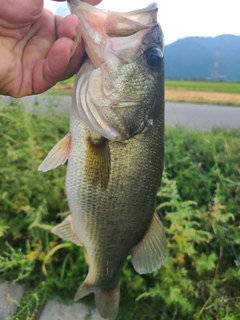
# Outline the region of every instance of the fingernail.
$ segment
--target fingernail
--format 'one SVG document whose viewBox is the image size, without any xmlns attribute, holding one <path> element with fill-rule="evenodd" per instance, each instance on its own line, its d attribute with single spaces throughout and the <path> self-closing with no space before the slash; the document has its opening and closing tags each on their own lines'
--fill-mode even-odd
<svg viewBox="0 0 240 320">
<path fill-rule="evenodd" d="M 76 34 L 73 38 L 74 43 L 72 47 L 71 54 L 71 58 L 73 56 L 74 52 L 75 52 L 78 45 L 81 40 L 80 36 Z"/>
</svg>

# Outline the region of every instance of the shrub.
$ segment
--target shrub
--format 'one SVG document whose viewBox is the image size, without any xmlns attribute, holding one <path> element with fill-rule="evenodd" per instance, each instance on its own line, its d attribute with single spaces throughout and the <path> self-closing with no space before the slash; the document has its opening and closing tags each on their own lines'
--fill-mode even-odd
<svg viewBox="0 0 240 320">
<path fill-rule="evenodd" d="M 226 236 L 226 232 L 236 249 L 239 249 L 240 211 L 240 154 L 239 131 L 216 129 L 206 133 L 184 131 L 189 140 L 216 203 L 212 205 L 187 147 L 184 136 L 178 128 L 166 128 L 166 145 L 165 170 L 161 188 L 156 196 L 157 207 L 165 228 L 168 240 L 169 258 L 163 267 L 152 274 L 140 276 L 134 272 L 129 256 L 124 266 L 121 277 L 121 292 L 120 311 L 117 319 L 135 319 L 139 320 L 156 319 L 224 319 L 240 319 L 240 297 L 239 268 Z M 78 286 L 85 278 L 87 271 L 84 250 L 71 243 L 63 241 L 49 231 L 69 214 L 64 184 L 66 166 L 62 166 L 45 174 L 39 173 L 37 169 L 42 160 L 54 144 L 68 132 L 68 117 L 59 111 L 49 102 L 50 107 L 43 112 L 39 112 L 39 105 L 33 106 L 29 114 L 21 104 L 15 102 L 0 109 L 0 134 L 1 138 L 0 153 L 1 172 L 0 189 L 0 267 L 1 277 L 10 281 L 18 281 L 26 287 L 27 294 L 22 300 L 16 313 L 9 319 L 32 319 L 46 300 L 59 294 L 65 301 L 71 300 Z M 92 303 L 92 296 L 84 298 L 86 303 Z"/>
</svg>

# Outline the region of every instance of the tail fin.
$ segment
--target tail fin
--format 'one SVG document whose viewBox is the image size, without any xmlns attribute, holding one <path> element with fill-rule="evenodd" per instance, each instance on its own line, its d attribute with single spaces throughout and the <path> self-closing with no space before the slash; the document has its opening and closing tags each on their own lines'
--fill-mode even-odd
<svg viewBox="0 0 240 320">
<path fill-rule="evenodd" d="M 119 289 L 119 285 L 118 284 L 115 288 L 107 290 L 101 289 L 97 289 L 95 293 L 95 300 L 96 306 L 100 315 L 105 319 L 114 320 L 118 312 L 119 301 L 120 293 Z"/>
<path fill-rule="evenodd" d="M 95 293 L 95 301 L 97 309 L 101 317 L 105 319 L 114 320 L 118 312 L 119 300 L 120 294 L 119 285 L 112 289 L 103 289 L 97 288 L 85 282 L 83 282 L 83 283 L 79 288 L 74 298 L 75 302 L 76 301 L 93 292 Z"/>
</svg>

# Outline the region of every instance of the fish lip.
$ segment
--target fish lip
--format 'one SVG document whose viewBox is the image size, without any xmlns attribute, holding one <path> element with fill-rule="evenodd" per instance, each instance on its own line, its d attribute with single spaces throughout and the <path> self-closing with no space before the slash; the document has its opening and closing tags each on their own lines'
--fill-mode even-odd
<svg viewBox="0 0 240 320">
<path fill-rule="evenodd" d="M 122 11 L 124 12 L 98 8 L 82 1 L 78 0 L 67 0 L 70 11 L 78 16 L 83 24 L 87 19 L 85 14 L 93 16 L 95 15 L 101 17 L 104 25 L 108 19 L 109 15 L 115 15 L 116 19 L 121 18 L 125 19 L 139 25 L 139 30 L 146 29 L 155 26 L 158 22 L 157 20 L 158 4 L 155 2 L 152 3 L 143 8 L 138 9 L 129 11 Z M 108 35 L 108 32 L 105 33 Z"/>
<path fill-rule="evenodd" d="M 94 9 L 94 11 L 97 11 L 114 12 L 114 10 L 104 9 L 97 8 L 97 7 L 85 2 L 82 5 L 82 1 L 78 0 L 67 0 L 67 2 L 70 7 L 77 6 L 81 5 L 81 6 L 85 7 L 85 10 L 89 10 L 90 11 Z M 143 12 L 146 13 L 147 11 L 151 11 L 158 10 L 158 6 L 157 2 L 154 2 L 142 8 L 136 9 L 129 11 L 118 11 L 118 13 L 123 14 L 129 15 L 132 14 L 138 14 Z"/>
</svg>

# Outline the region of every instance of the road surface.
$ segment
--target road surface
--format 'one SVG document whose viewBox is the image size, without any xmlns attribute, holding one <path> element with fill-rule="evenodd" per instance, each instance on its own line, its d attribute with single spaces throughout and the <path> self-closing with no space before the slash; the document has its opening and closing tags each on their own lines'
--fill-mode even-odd
<svg viewBox="0 0 240 320">
<path fill-rule="evenodd" d="M 166 102 L 165 115 L 166 125 L 175 125 L 177 124 L 186 127 L 190 129 L 203 130 L 211 130 L 212 127 L 217 126 L 222 126 L 230 128 L 240 128 L 240 107 L 220 106 L 184 103 Z M 45 95 L 39 95 L 33 96 L 25 97 L 21 99 L 25 105 L 30 105 L 36 103 L 44 109 L 48 104 L 52 105 L 55 104 L 56 106 L 56 110 L 66 111 L 69 112 L 71 105 L 71 96 L 66 96 L 52 97 Z M 11 98 L 7 97 L 2 98 L 7 102 L 11 101 Z M 51 100 L 49 103 L 49 98 Z"/>
<path fill-rule="evenodd" d="M 190 129 L 199 130 L 210 130 L 215 126 L 221 126 L 231 128 L 240 128 L 240 107 L 221 106 L 207 105 L 194 104 L 182 103 L 174 103 L 166 102 L 166 106 L 165 119 L 167 125 L 174 125 L 178 124 L 182 126 Z"/>
</svg>

